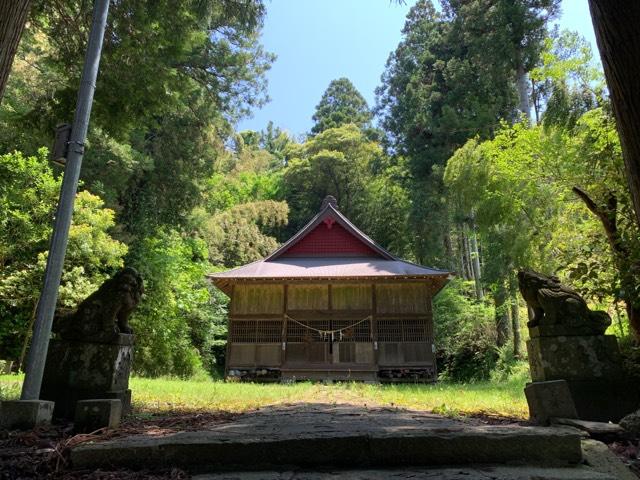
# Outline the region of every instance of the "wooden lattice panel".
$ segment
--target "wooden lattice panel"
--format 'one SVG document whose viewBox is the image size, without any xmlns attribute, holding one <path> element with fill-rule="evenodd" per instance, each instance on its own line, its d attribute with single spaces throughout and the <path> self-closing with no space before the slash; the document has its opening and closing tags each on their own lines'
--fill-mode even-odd
<svg viewBox="0 0 640 480">
<path fill-rule="evenodd" d="M 256 323 L 256 343 L 280 343 L 282 339 L 282 320 L 258 320 Z"/>
<path fill-rule="evenodd" d="M 431 340 L 430 330 L 430 322 L 425 319 L 378 319 L 377 324 L 379 342 L 425 342 Z"/>
<path fill-rule="evenodd" d="M 361 321 L 359 324 L 357 320 L 333 320 L 331 323 L 331 330 L 342 330 L 342 336 L 339 332 L 334 335 L 335 341 L 348 342 L 372 342 L 371 328 L 371 324 L 370 320 Z M 358 323 L 355 326 L 354 323 Z"/>
<path fill-rule="evenodd" d="M 408 342 L 418 342 L 427 340 L 426 329 L 426 321 L 421 319 L 403 319 L 402 322 L 403 337 L 403 341 Z"/>
<path fill-rule="evenodd" d="M 298 322 L 288 319 L 287 324 L 287 342 L 317 342 L 325 340 L 317 330 L 321 330 L 326 331 L 330 329 L 330 320 L 306 320 L 303 322 Z"/>
<path fill-rule="evenodd" d="M 231 322 L 229 336 L 230 341 L 234 343 L 280 343 L 282 339 L 282 320 L 243 320 L 233 319 Z"/>
<path fill-rule="evenodd" d="M 396 319 L 378 319 L 377 324 L 377 337 L 379 342 L 398 342 L 402 341 L 403 337 L 402 328 L 402 320 Z"/>
</svg>

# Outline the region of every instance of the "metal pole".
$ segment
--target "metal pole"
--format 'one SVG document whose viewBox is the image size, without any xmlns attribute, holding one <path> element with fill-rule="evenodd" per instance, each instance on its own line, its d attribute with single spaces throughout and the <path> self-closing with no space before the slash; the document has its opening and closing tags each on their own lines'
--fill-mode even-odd
<svg viewBox="0 0 640 480">
<path fill-rule="evenodd" d="M 65 169 L 45 273 L 44 285 L 38 305 L 32 341 L 26 365 L 26 373 L 21 396 L 21 400 L 35 400 L 39 398 L 44 369 L 67 245 L 74 204 L 84 151 L 84 145 L 90 116 L 109 6 L 109 0 L 95 0 L 92 25 L 81 80 Z"/>
</svg>

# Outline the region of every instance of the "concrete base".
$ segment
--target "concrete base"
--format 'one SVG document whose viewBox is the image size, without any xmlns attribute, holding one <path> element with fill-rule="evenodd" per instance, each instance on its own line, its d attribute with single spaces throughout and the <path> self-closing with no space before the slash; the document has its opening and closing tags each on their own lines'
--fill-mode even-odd
<svg viewBox="0 0 640 480">
<path fill-rule="evenodd" d="M 524 390 L 529 408 L 531 422 L 547 426 L 552 418 L 578 418 L 578 414 L 567 383 L 564 379 L 554 381 L 528 383 Z"/>
<path fill-rule="evenodd" d="M 89 433 L 102 428 L 117 428 L 120 424 L 122 413 L 122 401 L 115 399 L 94 399 L 92 400 L 82 400 L 77 402 L 74 424 L 74 430 L 78 432 Z"/>
<path fill-rule="evenodd" d="M 71 460 L 74 468 L 89 469 L 112 467 L 144 468 L 150 465 L 183 468 L 191 472 L 209 472 L 219 469 L 239 468 L 247 470 L 294 465 L 304 468 L 332 466 L 350 468 L 381 466 L 486 464 L 515 463 L 545 466 L 565 466 L 577 464 L 582 460 L 579 432 L 575 429 L 559 428 L 525 427 L 517 425 L 484 425 L 470 421 L 461 422 L 417 411 L 380 409 L 307 404 L 303 406 L 275 407 L 243 415 L 232 422 L 213 426 L 208 431 L 182 432 L 160 436 L 138 435 L 101 442 L 80 444 L 71 451 Z"/>
<path fill-rule="evenodd" d="M 54 407 L 54 402 L 41 400 L 14 400 L 12 401 L 4 401 L 0 402 L 0 426 L 5 429 L 32 429 L 37 426 L 51 423 Z"/>
</svg>

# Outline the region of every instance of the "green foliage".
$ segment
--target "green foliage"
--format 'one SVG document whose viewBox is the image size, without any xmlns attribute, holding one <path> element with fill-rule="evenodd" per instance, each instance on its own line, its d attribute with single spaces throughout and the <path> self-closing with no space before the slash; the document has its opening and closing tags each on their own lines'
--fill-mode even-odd
<svg viewBox="0 0 640 480">
<path fill-rule="evenodd" d="M 489 379 L 498 359 L 498 352 L 496 348 L 496 333 L 493 321 L 493 309 L 482 303 L 478 303 L 473 300 L 473 286 L 460 280 L 453 280 L 436 298 L 434 304 L 434 316 L 437 352 L 439 363 L 440 375 L 442 379 L 464 382 Z"/>
<path fill-rule="evenodd" d="M 565 31 L 546 39 L 541 56 L 541 63 L 529 73 L 533 84 L 532 97 L 537 120 L 541 117 L 545 126 L 562 126 L 569 129 L 573 129 L 581 115 L 603 104 L 605 86 L 603 73 L 594 63 L 590 45 L 585 39 L 574 32 Z M 543 104 L 546 108 L 541 116 Z"/>
<path fill-rule="evenodd" d="M 274 57 L 264 52 L 257 39 L 264 14 L 264 6 L 260 0 L 237 2 L 232 0 L 214 1 L 196 1 L 190 0 L 149 2 L 138 0 L 125 0 L 113 5 L 109 12 L 109 32 L 106 36 L 101 60 L 100 85 L 96 92 L 91 120 L 119 137 L 156 117 L 168 115 L 184 103 L 208 104 L 210 112 L 234 118 L 246 113 L 248 108 L 263 103 L 265 86 L 264 75 Z M 76 97 L 75 92 L 82 64 L 68 59 L 83 59 L 86 35 L 90 26 L 92 4 L 80 0 L 60 3 L 37 1 L 32 11 L 33 26 L 46 35 L 51 48 L 43 53 L 47 68 L 62 77 L 61 83 L 54 85 L 53 96 L 37 99 L 44 104 L 40 108 L 53 114 L 51 120 L 70 117 Z"/>
<path fill-rule="evenodd" d="M 26 156 L 19 152 L 0 156 L 0 357 L 16 359 L 24 353 L 21 349 L 27 335 L 42 285 L 52 227 L 52 223 L 59 192 L 60 180 L 55 178 L 48 163 L 46 149 L 41 149 L 37 156 Z M 72 308 L 98 288 L 103 281 L 123 265 L 122 259 L 128 248 L 122 243 L 113 239 L 108 232 L 115 226 L 114 211 L 104 208 L 104 202 L 98 197 L 86 191 L 80 191 L 77 195 L 58 301 L 59 307 Z"/>
<path fill-rule="evenodd" d="M 289 208 L 286 202 L 268 201 L 251 202 L 239 204 L 229 209 L 210 216 L 206 222 L 202 233 L 209 248 L 209 257 L 212 263 L 232 267 L 256 261 L 266 256 L 276 248 L 278 244 L 277 239 L 263 232 L 272 232 L 287 224 Z"/>
<path fill-rule="evenodd" d="M 318 210 L 325 196 L 331 194 L 336 198 L 340 209 L 349 217 L 357 221 L 359 208 L 364 199 L 365 184 L 370 174 L 372 166 L 383 156 L 382 150 L 376 142 L 370 141 L 357 125 L 349 124 L 336 128 L 330 128 L 307 140 L 304 144 L 293 146 L 291 150 L 291 158 L 284 172 L 283 180 L 285 188 L 284 195 L 292 211 L 290 224 L 292 233 L 302 227 Z"/>
<path fill-rule="evenodd" d="M 206 247 L 203 241 L 182 236 L 176 232 L 159 230 L 154 236 L 147 237 L 139 248 L 130 253 L 129 263 L 139 270 L 145 281 L 145 296 L 129 321 L 136 334 L 134 372 L 145 376 L 174 375 L 188 378 L 204 366 L 211 368 L 213 362 L 211 356 L 215 333 L 214 324 L 220 321 L 215 317 L 221 313 L 212 307 L 210 289 L 204 276 L 209 270 Z"/>
<path fill-rule="evenodd" d="M 370 129 L 371 125 L 372 115 L 364 98 L 358 91 L 349 79 L 343 77 L 335 80 L 331 81 L 326 91 L 324 92 L 312 118 L 314 122 L 311 132 L 316 135 L 330 128 L 337 128 L 349 124 L 354 124 L 362 130 Z"/>
</svg>

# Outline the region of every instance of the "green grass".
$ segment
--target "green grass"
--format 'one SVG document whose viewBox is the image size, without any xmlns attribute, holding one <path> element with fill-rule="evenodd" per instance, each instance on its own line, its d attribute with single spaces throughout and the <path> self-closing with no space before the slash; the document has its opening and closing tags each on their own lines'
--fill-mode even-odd
<svg viewBox="0 0 640 480">
<path fill-rule="evenodd" d="M 130 382 L 135 408 L 143 411 L 212 410 L 240 412 L 277 404 L 301 402 L 346 403 L 361 405 L 408 408 L 430 411 L 447 415 L 475 414 L 479 413 L 520 418 L 527 418 L 527 408 L 523 390 L 526 378 L 520 374 L 506 381 L 463 384 L 444 382 L 431 385 L 410 384 L 376 385 L 357 383 L 340 383 L 325 385 L 305 382 L 293 384 L 260 384 L 202 380 L 183 380 L 168 378 L 153 379 L 133 377 Z M 0 377 L 0 398 L 18 398 L 23 376 L 5 375 Z"/>
</svg>

